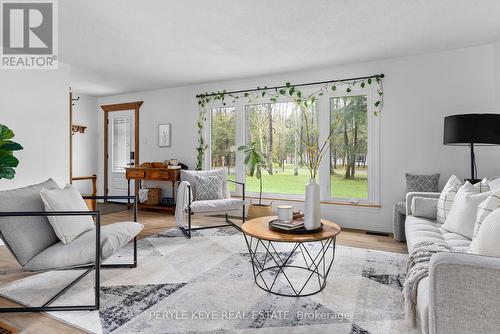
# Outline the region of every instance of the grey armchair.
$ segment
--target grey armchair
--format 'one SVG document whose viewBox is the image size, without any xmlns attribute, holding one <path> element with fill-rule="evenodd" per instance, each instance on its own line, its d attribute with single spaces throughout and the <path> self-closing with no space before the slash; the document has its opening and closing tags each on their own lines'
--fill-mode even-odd
<svg viewBox="0 0 500 334">
<path fill-rule="evenodd" d="M 137 243 L 136 236 L 142 230 L 143 225 L 137 223 L 137 213 L 135 203 L 135 196 L 85 196 L 86 199 L 134 199 L 134 221 L 116 223 L 100 227 L 100 211 L 68 211 L 46 212 L 39 193 L 43 188 L 50 189 L 58 187 L 54 180 L 50 179 L 42 183 L 19 189 L 0 191 L 0 237 L 6 246 L 24 270 L 35 272 L 70 269 L 87 269 L 81 275 L 56 294 L 41 306 L 31 307 L 18 307 L 0 308 L 0 313 L 13 312 L 32 312 L 98 310 L 100 306 L 100 268 L 116 268 L 127 267 L 132 268 L 137 266 Z M 77 216 L 80 215 L 89 215 L 95 218 L 95 229 L 87 231 L 68 244 L 60 242 L 47 219 L 48 216 Z M 93 305 L 83 305 L 49 306 L 57 299 L 92 271 L 95 271 L 95 297 Z M 102 264 L 102 262 L 118 251 L 132 240 L 134 248 L 133 262 L 122 264 Z"/>
<path fill-rule="evenodd" d="M 240 227 L 230 220 L 228 214 L 232 212 L 237 212 L 241 211 L 242 222 L 245 223 L 245 184 L 243 183 L 227 179 L 226 173 L 220 169 L 205 171 L 193 171 L 181 170 L 181 181 L 188 182 L 188 202 L 187 207 L 188 223 L 187 227 L 183 226 L 179 226 L 181 230 L 187 238 L 191 238 L 191 231 L 205 229 L 224 227 L 233 227 L 241 231 Z M 196 194 L 196 186 L 195 175 L 204 176 L 219 176 L 223 179 L 222 184 L 223 189 L 221 189 L 223 195 L 223 199 L 209 200 L 198 200 Z M 224 214 L 225 218 L 225 224 L 199 227 L 193 228 L 191 224 L 193 214 L 203 214 L 207 215 Z M 242 199 L 231 198 L 228 186 L 229 181 L 242 187 Z"/>
</svg>

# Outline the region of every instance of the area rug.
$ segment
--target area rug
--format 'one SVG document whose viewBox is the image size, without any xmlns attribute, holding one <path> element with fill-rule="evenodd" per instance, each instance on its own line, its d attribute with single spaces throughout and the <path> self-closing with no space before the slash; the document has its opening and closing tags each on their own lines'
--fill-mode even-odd
<svg viewBox="0 0 500 334">
<path fill-rule="evenodd" d="M 138 242 L 139 266 L 133 269 L 102 270 L 101 311 L 65 312 L 51 312 L 50 316 L 89 332 L 96 333 L 321 333 L 416 333 L 404 318 L 401 285 L 404 274 L 406 255 L 351 247 L 337 246 L 335 261 L 325 289 L 316 295 L 298 298 L 277 296 L 266 292 L 256 286 L 245 241 L 241 233 L 231 227 L 196 231 L 191 239 L 186 239 L 178 229 L 172 229 Z M 76 277 L 81 271 L 72 270 L 43 273 L 14 282 L 0 289 L 1 295 L 27 305 L 39 305 Z M 65 294 L 55 305 L 93 303 L 93 276 L 89 275 Z M 129 247 L 109 261 L 114 262 L 125 262 L 131 258 L 133 248 Z M 300 261 L 300 257 L 295 257 L 292 261 Z"/>
</svg>

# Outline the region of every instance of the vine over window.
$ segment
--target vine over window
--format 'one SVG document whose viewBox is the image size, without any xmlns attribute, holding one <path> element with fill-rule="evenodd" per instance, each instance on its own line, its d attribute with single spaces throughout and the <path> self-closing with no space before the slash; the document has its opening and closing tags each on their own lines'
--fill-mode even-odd
<svg viewBox="0 0 500 334">
<path fill-rule="evenodd" d="M 221 91 L 197 95 L 199 110 L 199 114 L 197 122 L 198 136 L 198 144 L 196 149 L 197 157 L 196 169 L 202 169 L 205 155 L 208 145 L 205 139 L 204 130 L 208 114 L 215 104 L 224 106 L 228 103 L 234 103 L 238 100 L 243 100 L 249 104 L 277 103 L 292 100 L 300 110 L 301 126 L 305 128 L 305 134 L 299 138 L 305 149 L 305 160 L 311 178 L 316 178 L 320 163 L 323 156 L 331 146 L 330 140 L 336 130 L 333 126 L 326 141 L 319 144 L 319 133 L 317 124 L 309 111 L 319 97 L 329 92 L 343 92 L 350 94 L 354 89 L 375 86 L 377 95 L 373 99 L 373 106 L 374 114 L 378 115 L 382 110 L 384 105 L 383 82 L 384 74 L 378 74 L 358 78 L 344 79 L 313 83 L 293 85 L 289 82 L 282 86 L 274 87 L 260 87 L 250 90 L 233 92 Z M 300 87 L 311 86 L 317 87 L 313 93 L 304 94 Z"/>
</svg>

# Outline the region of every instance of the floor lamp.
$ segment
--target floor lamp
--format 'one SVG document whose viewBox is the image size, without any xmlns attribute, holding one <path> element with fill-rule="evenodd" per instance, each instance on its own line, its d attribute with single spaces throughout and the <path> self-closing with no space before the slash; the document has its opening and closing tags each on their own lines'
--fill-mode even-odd
<svg viewBox="0 0 500 334">
<path fill-rule="evenodd" d="M 443 145 L 456 145 L 469 146 L 470 150 L 470 170 L 471 168 L 470 179 L 465 179 L 473 184 L 481 181 L 477 177 L 477 169 L 475 157 L 474 147 L 484 145 L 500 145 L 500 114 L 461 114 L 448 116 L 444 118 L 444 134 Z"/>
</svg>

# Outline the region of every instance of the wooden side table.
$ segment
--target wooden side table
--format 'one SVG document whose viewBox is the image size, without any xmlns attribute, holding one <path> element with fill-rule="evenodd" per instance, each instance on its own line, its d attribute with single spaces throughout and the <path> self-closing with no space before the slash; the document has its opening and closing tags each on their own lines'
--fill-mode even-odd
<svg viewBox="0 0 500 334">
<path fill-rule="evenodd" d="M 242 225 L 242 229 L 249 252 L 256 284 L 263 290 L 280 296 L 297 297 L 313 295 L 323 290 L 326 285 L 326 280 L 334 261 L 335 255 L 336 236 L 341 232 L 340 226 L 335 223 L 322 219 L 323 231 L 312 234 L 295 234 L 276 232 L 269 229 L 268 223 L 277 217 L 269 216 L 250 220 Z M 294 259 L 300 253 L 304 262 L 298 264 Z M 303 277 L 291 276 L 293 271 L 299 271 Z"/>
<path fill-rule="evenodd" d="M 157 168 L 145 167 L 130 167 L 126 169 L 126 177 L 128 185 L 128 194 L 130 197 L 130 182 L 132 179 L 136 181 L 135 191 L 134 192 L 137 199 L 138 197 L 138 191 L 142 185 L 142 180 L 163 181 L 171 182 L 172 195 L 174 204 L 173 206 L 152 205 L 138 204 L 138 208 L 150 209 L 154 209 L 166 211 L 175 212 L 175 185 L 180 182 L 180 169 Z M 130 200 L 128 200 L 128 205 L 130 208 Z"/>
</svg>

